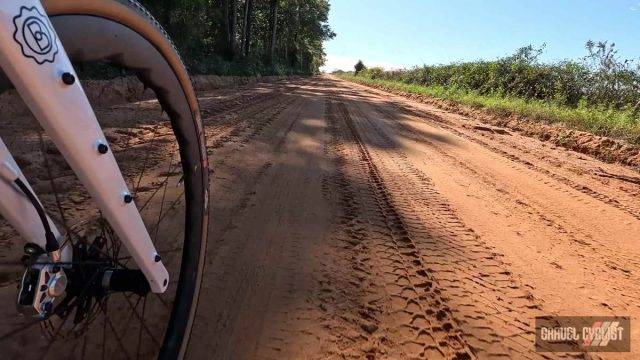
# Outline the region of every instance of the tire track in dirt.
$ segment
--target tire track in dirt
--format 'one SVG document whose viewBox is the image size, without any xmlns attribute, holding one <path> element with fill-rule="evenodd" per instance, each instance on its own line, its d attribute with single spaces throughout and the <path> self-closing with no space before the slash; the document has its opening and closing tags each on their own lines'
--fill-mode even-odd
<svg viewBox="0 0 640 360">
<path fill-rule="evenodd" d="M 226 125 L 225 129 L 215 128 L 209 130 L 218 134 L 209 141 L 208 147 L 210 155 L 216 149 L 225 146 L 230 143 L 238 143 L 245 144 L 250 141 L 261 133 L 265 127 L 269 126 L 277 117 L 295 101 L 294 97 L 289 99 L 275 101 L 253 106 L 250 110 L 237 114 L 238 118 L 251 119 L 251 121 L 242 120 Z"/>
<path fill-rule="evenodd" d="M 377 124 L 366 117 L 362 112 L 339 103 L 342 117 L 353 124 L 353 131 L 364 133 L 366 141 L 359 138 L 358 142 L 370 154 L 366 156 L 379 168 L 375 171 L 383 182 L 391 202 L 395 204 L 399 216 L 405 223 L 405 229 L 414 236 L 416 248 L 422 262 L 436 284 L 439 293 L 450 309 L 463 335 L 463 339 L 478 357 L 505 357 L 536 358 L 541 356 L 533 352 L 531 345 L 533 341 L 532 322 L 534 316 L 540 313 L 540 304 L 525 287 L 513 278 L 508 264 L 501 260 L 502 256 L 484 242 L 457 217 L 444 198 L 437 193 L 433 183 L 425 173 L 413 166 L 402 152 L 389 150 L 394 148 L 393 140 L 380 130 Z"/>
<path fill-rule="evenodd" d="M 205 316 L 213 320 L 207 332 L 210 336 L 205 347 L 214 351 L 208 355 L 218 358 L 228 358 L 233 354 L 247 354 L 253 351 L 249 348 L 243 348 L 232 343 L 229 334 L 237 326 L 238 319 L 245 315 L 237 304 L 246 300 L 247 294 L 272 286 L 276 276 L 272 273 L 255 272 L 245 263 L 251 254 L 262 256 L 258 249 L 267 245 L 241 242 L 228 242 L 227 237 L 242 226 L 242 220 L 255 204 L 255 197 L 259 195 L 258 189 L 273 178 L 273 172 L 277 165 L 277 159 L 284 149 L 284 143 L 300 117 L 304 103 L 300 97 L 290 96 L 275 103 L 263 103 L 252 108 L 250 115 L 243 114 L 249 120 L 226 138 L 217 142 L 218 146 L 210 149 L 214 165 L 221 169 L 222 173 L 215 176 L 212 186 L 219 188 L 229 188 L 228 194 L 234 200 L 217 206 L 212 211 L 219 214 L 218 218 L 214 218 L 215 228 L 211 233 L 211 241 L 209 249 L 207 292 L 216 294 L 218 306 L 214 308 L 215 312 Z M 260 257 L 260 262 L 269 263 L 271 258 L 291 250 L 282 248 L 274 253 L 271 249 L 264 258 Z M 244 157 L 253 157 L 252 167 L 240 170 L 234 167 L 240 162 L 247 166 Z M 254 331 L 261 326 L 261 315 L 256 317 Z M 222 195 L 226 196 L 227 191 L 218 192 L 218 198 Z M 261 347 L 264 352 L 268 354 L 268 349 Z M 260 154 L 251 154 L 258 149 Z M 285 301 L 277 297 L 274 301 Z M 214 198 L 214 202 L 221 200 Z M 276 245 L 269 245 L 270 249 Z"/>
<path fill-rule="evenodd" d="M 287 86 L 285 92 L 278 88 L 268 93 L 261 93 L 252 97 L 250 96 L 245 99 L 247 101 L 234 102 L 223 112 L 204 120 L 205 130 L 210 155 L 212 150 L 223 146 L 227 143 L 237 141 L 247 142 L 254 137 L 277 116 L 293 102 L 294 98 L 292 95 L 301 86 Z M 252 133 L 246 134 L 248 128 L 251 128 Z"/>
<path fill-rule="evenodd" d="M 437 192 L 431 179 L 424 173 L 410 164 L 402 153 L 388 152 L 375 158 L 382 167 L 385 175 L 389 177 L 389 191 L 399 203 L 404 215 L 411 220 L 411 229 L 419 235 L 418 247 L 429 270 L 442 288 L 441 292 L 451 307 L 456 320 L 461 326 L 465 340 L 477 355 L 525 356 L 532 341 L 531 324 L 520 320 L 524 312 L 517 302 L 524 303 L 523 308 L 538 308 L 529 293 L 520 286 L 510 276 L 508 265 L 501 260 L 502 256 L 479 239 L 477 235 L 463 224 L 445 200 Z M 352 110 L 361 128 L 373 129 L 379 138 L 390 148 L 393 140 L 385 136 L 373 122 L 357 111 Z M 394 173 L 396 178 L 402 174 L 402 182 L 394 180 Z M 493 316 L 496 312 L 503 314 L 503 318 Z M 350 116 L 345 107 L 346 116 Z"/>
<path fill-rule="evenodd" d="M 273 128 L 274 123 L 282 120 L 283 113 L 293 107 L 296 114 L 290 122 L 284 134 L 278 135 L 278 139 L 277 143 L 271 146 L 270 153 L 277 154 L 281 152 L 282 145 L 299 117 L 302 107 L 302 105 L 299 99 L 292 98 L 285 101 L 279 102 L 280 105 L 264 111 L 255 111 L 263 116 L 252 121 L 241 127 L 236 127 L 237 131 L 233 131 L 231 135 L 214 141 L 215 146 L 209 149 L 209 155 L 217 159 L 211 163 L 216 167 L 212 170 L 215 174 L 215 169 L 222 166 L 227 166 L 227 162 L 231 160 L 234 154 L 232 150 L 220 157 L 216 157 L 216 152 L 223 148 L 234 144 L 239 148 L 245 147 L 253 140 L 261 136 L 264 131 L 268 128 Z M 274 159 L 265 159 L 255 170 L 249 180 L 236 185 L 242 185 L 242 194 L 232 208 L 225 209 L 225 213 L 229 218 L 233 218 L 246 209 L 251 200 L 256 194 L 255 189 L 265 176 L 274 164 Z M 219 225 L 222 233 L 226 232 L 234 227 L 231 222 L 224 222 Z"/>
<path fill-rule="evenodd" d="M 322 205 L 313 200 L 316 196 L 321 196 L 322 165 L 324 161 L 318 153 L 324 143 L 325 130 L 321 120 L 316 117 L 322 108 L 317 100 L 306 100 L 304 106 L 297 108 L 288 125 L 282 124 L 281 136 L 272 139 L 275 168 L 272 176 L 283 180 L 271 180 L 288 182 L 287 178 L 297 177 L 305 183 L 305 195 L 300 194 L 294 187 L 289 190 L 297 193 L 295 205 L 290 205 L 291 218 L 287 217 L 285 230 L 279 231 L 279 236 L 287 239 L 275 242 L 274 246 L 270 249 L 271 257 L 278 259 L 275 267 L 269 281 L 263 281 L 264 294 L 262 300 L 253 300 L 263 313 L 256 318 L 254 327 L 259 329 L 259 339 L 252 348 L 252 342 L 246 342 L 250 349 L 235 354 L 241 357 L 247 353 L 247 358 L 273 359 L 325 358 L 319 350 L 326 334 L 320 324 L 325 323 L 327 319 L 321 309 L 313 303 L 314 296 L 319 290 L 317 271 L 313 270 L 324 265 L 326 258 L 322 252 L 325 247 L 324 242 L 315 240 L 316 236 L 322 236 L 318 228 L 323 226 L 323 219 L 317 219 L 315 213 Z M 284 176 L 283 170 L 291 160 L 292 156 L 307 164 L 307 170 L 297 174 L 288 173 Z M 278 206 L 282 199 L 274 198 L 272 204 L 263 206 Z M 304 202 L 313 201 L 313 210 Z M 314 224 L 309 223 L 312 216 Z M 312 144 L 307 141 L 314 138 Z"/>
<path fill-rule="evenodd" d="M 236 90 L 237 92 L 229 96 L 217 101 L 213 101 L 214 98 L 203 96 L 199 97 L 202 116 L 205 122 L 222 118 L 226 115 L 249 104 L 253 105 L 262 103 L 271 99 L 283 93 L 289 93 L 293 92 L 301 86 L 298 84 L 274 84 L 266 91 L 261 91 L 251 87 L 249 88 Z"/>
<path fill-rule="evenodd" d="M 499 193 L 504 203 L 512 203 L 519 207 L 523 208 L 526 212 L 539 218 L 541 222 L 554 229 L 560 234 L 568 238 L 571 242 L 589 248 L 581 252 L 584 257 L 592 258 L 591 268 L 596 267 L 617 270 L 620 276 L 631 279 L 630 265 L 640 266 L 637 259 L 625 256 L 619 252 L 609 248 L 607 243 L 602 239 L 594 238 L 588 234 L 584 233 L 583 229 L 567 224 L 563 220 L 565 214 L 557 212 L 553 209 L 544 208 L 530 202 L 513 189 L 508 190 L 485 173 L 478 171 L 463 160 L 452 155 L 429 139 L 426 135 L 417 132 L 410 126 L 404 123 L 397 115 L 374 103 L 374 109 L 384 116 L 383 121 L 395 129 L 402 136 L 428 146 L 433 151 L 451 163 L 453 167 L 463 169 L 475 178 L 486 184 L 489 188 L 500 189 Z M 566 189 L 545 181 L 548 186 L 564 193 L 571 193 Z M 379 128 L 377 124 L 370 121 L 370 127 Z M 517 171 L 521 170 L 516 166 L 512 166 Z"/>
<path fill-rule="evenodd" d="M 394 110 L 392 111 L 382 106 L 376 104 L 383 112 L 397 115 L 402 114 L 430 124 L 434 126 L 453 133 L 463 138 L 482 146 L 495 153 L 503 156 L 541 174 L 547 175 L 557 181 L 604 203 L 626 212 L 637 219 L 640 217 L 640 206 L 636 206 L 627 204 L 622 204 L 617 200 L 609 196 L 566 177 L 562 175 L 536 165 L 512 153 L 491 144 L 481 139 L 477 134 L 471 135 L 458 129 L 455 122 L 448 120 L 442 116 L 425 110 L 419 109 L 403 102 L 392 98 L 385 98 L 384 105 Z M 517 143 L 505 143 L 500 141 L 507 149 L 521 149 Z M 363 86 L 365 92 L 376 98 L 381 94 Z M 635 197 L 636 192 L 626 188 L 621 190 Z M 558 188 L 566 191 L 566 189 Z M 495 138 L 490 139 L 495 141 Z"/>
<path fill-rule="evenodd" d="M 340 315 L 345 322 L 359 324 L 361 328 L 359 337 L 364 345 L 365 356 L 372 358 L 379 354 L 394 357 L 414 357 L 467 359 L 472 357 L 471 352 L 462 339 L 460 330 L 452 319 L 451 310 L 440 295 L 441 291 L 423 261 L 416 244 L 415 235 L 409 230 L 410 226 L 390 195 L 389 190 L 367 148 L 363 143 L 349 116 L 345 113 L 343 104 L 333 99 L 328 101 L 329 121 L 336 142 L 334 151 L 338 169 L 336 177 L 329 182 L 340 195 L 341 203 L 343 231 L 349 245 L 356 247 L 355 251 L 367 249 L 370 256 L 356 256 L 359 269 L 353 269 L 364 278 L 375 276 L 377 290 L 370 295 L 371 300 L 358 306 L 360 310 L 356 314 Z"/>
<path fill-rule="evenodd" d="M 201 112 L 204 122 L 223 117 L 227 114 L 236 110 L 250 103 L 254 104 L 266 101 L 275 96 L 275 91 L 273 90 L 269 92 L 258 92 L 253 89 L 249 89 L 218 101 L 213 101 L 213 99 L 208 97 L 200 97 Z"/>
<path fill-rule="evenodd" d="M 564 176 L 534 164 L 510 152 L 506 151 L 483 140 L 461 131 L 448 123 L 445 119 L 438 115 L 424 111 L 411 108 L 409 106 L 393 100 L 387 101 L 397 110 L 401 113 L 420 119 L 472 142 L 482 146 L 487 149 L 510 160 L 525 166 L 525 167 L 538 173 L 543 174 L 569 187 L 593 198 L 603 203 L 616 208 L 630 215 L 636 219 L 640 220 L 640 207 L 621 203 L 617 200 L 609 196 L 577 182 Z M 556 186 L 557 189 L 573 196 L 573 195 L 565 189 Z"/>
</svg>

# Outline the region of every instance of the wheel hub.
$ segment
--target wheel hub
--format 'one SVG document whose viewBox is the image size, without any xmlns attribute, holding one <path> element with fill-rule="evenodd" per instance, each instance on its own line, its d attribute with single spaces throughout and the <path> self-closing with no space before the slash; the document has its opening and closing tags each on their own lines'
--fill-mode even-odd
<svg viewBox="0 0 640 360">
<path fill-rule="evenodd" d="M 73 245 L 73 263 L 60 263 L 52 261 L 51 257 L 38 245 L 30 243 L 25 246 L 25 254 L 23 258 L 26 268 L 20 287 L 18 298 L 19 311 L 26 315 L 37 319 L 44 320 L 55 314 L 61 317 L 69 316 L 75 309 L 74 323 L 78 324 L 90 318 L 95 304 L 102 302 L 113 292 L 130 292 L 144 296 L 151 290 L 144 274 L 139 270 L 126 268 L 116 260 L 105 253 L 104 249 L 107 242 L 106 238 L 102 236 L 95 236 L 89 244 L 85 238 Z"/>
</svg>

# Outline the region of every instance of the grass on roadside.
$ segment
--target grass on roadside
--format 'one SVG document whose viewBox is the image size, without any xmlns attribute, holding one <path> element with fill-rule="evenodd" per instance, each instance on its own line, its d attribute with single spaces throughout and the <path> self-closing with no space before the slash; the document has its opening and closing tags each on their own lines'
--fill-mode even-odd
<svg viewBox="0 0 640 360">
<path fill-rule="evenodd" d="M 550 124 L 555 123 L 561 123 L 571 128 L 596 134 L 625 140 L 636 145 L 640 145 L 640 117 L 634 116 L 631 112 L 582 106 L 575 108 L 560 105 L 545 101 L 524 99 L 494 95 L 481 95 L 472 91 L 440 86 L 424 86 L 395 81 L 368 78 L 347 73 L 336 75 L 343 79 L 365 85 L 374 85 L 393 90 L 449 100 L 468 106 L 486 109 L 500 115 L 521 115 L 533 120 Z"/>
</svg>

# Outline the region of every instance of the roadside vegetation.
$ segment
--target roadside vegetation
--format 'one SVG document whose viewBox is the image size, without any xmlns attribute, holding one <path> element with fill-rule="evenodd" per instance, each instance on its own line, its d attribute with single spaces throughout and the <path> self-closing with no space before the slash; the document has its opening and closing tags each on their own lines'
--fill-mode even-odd
<svg viewBox="0 0 640 360">
<path fill-rule="evenodd" d="M 192 74 L 233 75 L 248 76 L 255 75 L 308 75 L 317 73 L 324 62 L 323 42 L 336 36 L 328 25 L 329 0 L 139 0 L 156 18 L 174 41 L 187 66 Z M 89 78 L 107 78 L 125 75 L 114 69 L 95 66 L 84 70 Z"/>
<path fill-rule="evenodd" d="M 603 42 L 596 43 L 589 41 L 586 45 L 587 54 L 584 58 L 573 61 L 563 61 L 549 64 L 539 61 L 544 48 L 529 46 L 521 48 L 515 54 L 492 61 L 480 61 L 417 67 L 410 69 L 386 71 L 380 68 L 367 68 L 360 61 L 354 71 L 336 74 L 342 78 L 363 84 L 379 86 L 393 90 L 424 95 L 431 97 L 449 100 L 465 105 L 482 108 L 501 115 L 523 115 L 530 119 L 550 123 L 562 123 L 572 128 L 626 140 L 636 145 L 640 144 L 640 63 L 620 59 L 614 45 Z"/>
</svg>

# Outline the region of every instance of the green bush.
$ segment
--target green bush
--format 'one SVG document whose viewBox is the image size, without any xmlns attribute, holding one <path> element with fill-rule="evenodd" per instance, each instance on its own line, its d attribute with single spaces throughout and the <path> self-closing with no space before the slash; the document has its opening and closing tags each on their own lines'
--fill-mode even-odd
<svg viewBox="0 0 640 360">
<path fill-rule="evenodd" d="M 536 48 L 530 45 L 519 49 L 512 55 L 493 61 L 479 61 L 420 67 L 395 71 L 384 71 L 378 68 L 362 71 L 359 75 L 374 79 L 400 81 L 405 83 L 426 86 L 441 86 L 467 91 L 472 91 L 480 95 L 513 97 L 529 100 L 539 100 L 573 108 L 577 108 L 581 104 L 609 109 L 630 110 L 637 114 L 640 109 L 640 66 L 631 60 L 619 60 L 614 44 L 603 42 L 595 43 L 590 41 L 586 45 L 588 55 L 577 61 L 565 61 L 549 64 L 541 63 L 539 59 L 545 47 Z"/>
<path fill-rule="evenodd" d="M 436 98 L 451 100 L 464 105 L 486 109 L 498 115 L 507 116 L 512 114 L 523 115 L 529 119 L 546 123 L 561 123 L 571 128 L 591 132 L 599 135 L 615 137 L 640 145 L 640 118 L 630 110 L 620 110 L 598 106 L 586 106 L 586 100 L 581 99 L 575 107 L 561 105 L 556 102 L 536 99 L 525 99 L 517 97 L 497 94 L 483 94 L 477 90 L 467 90 L 451 86 L 435 85 L 426 86 L 419 84 L 381 78 L 372 78 L 369 71 L 365 71 L 357 76 L 352 73 L 344 73 L 337 75 L 344 79 L 371 86 L 379 86 L 386 89 L 418 94 Z M 388 77 L 390 72 L 382 72 L 383 77 Z"/>
</svg>

